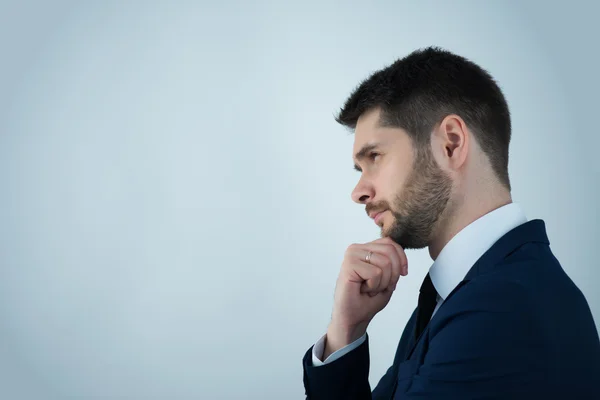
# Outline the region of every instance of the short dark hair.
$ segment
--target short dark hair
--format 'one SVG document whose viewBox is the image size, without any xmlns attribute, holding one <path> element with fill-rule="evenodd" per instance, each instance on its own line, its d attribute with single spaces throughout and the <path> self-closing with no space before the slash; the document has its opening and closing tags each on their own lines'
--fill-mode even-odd
<svg viewBox="0 0 600 400">
<path fill-rule="evenodd" d="M 380 124 L 404 129 L 412 139 L 416 149 L 421 150 L 430 143 L 430 135 L 432 130 L 447 114 L 457 114 L 463 119 L 475 136 L 483 151 L 489 158 L 492 168 L 501 183 L 510 191 L 511 187 L 508 174 L 508 150 L 511 134 L 510 114 L 506 100 L 498 85 L 488 72 L 469 60 L 438 47 L 428 47 L 414 51 L 385 68 L 375 72 L 358 86 L 348 98 L 335 120 L 341 124 L 354 130 L 361 114 L 375 108 L 382 108 Z"/>
</svg>

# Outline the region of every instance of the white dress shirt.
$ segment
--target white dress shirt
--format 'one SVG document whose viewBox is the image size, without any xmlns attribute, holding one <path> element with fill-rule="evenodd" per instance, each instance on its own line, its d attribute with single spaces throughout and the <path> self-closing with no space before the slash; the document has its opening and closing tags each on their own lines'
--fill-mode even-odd
<svg viewBox="0 0 600 400">
<path fill-rule="evenodd" d="M 481 256 L 497 241 L 508 232 L 527 221 L 526 217 L 518 204 L 510 203 L 488 213 L 474 221 L 459 232 L 446 244 L 430 268 L 429 273 L 433 284 L 438 294 L 437 299 L 437 304 L 432 317 L 455 287 L 462 281 L 470 269 Z M 332 362 L 360 346 L 366 339 L 366 332 L 363 336 L 350 344 L 334 352 L 323 362 L 321 358 L 324 351 L 326 334 L 322 336 L 313 347 L 312 358 L 313 366 L 320 366 Z"/>
</svg>

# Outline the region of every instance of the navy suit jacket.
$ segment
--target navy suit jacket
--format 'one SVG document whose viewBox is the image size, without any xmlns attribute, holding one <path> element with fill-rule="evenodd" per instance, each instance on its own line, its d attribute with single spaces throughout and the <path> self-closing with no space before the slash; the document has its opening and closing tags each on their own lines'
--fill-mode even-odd
<svg viewBox="0 0 600 400">
<path fill-rule="evenodd" d="M 385 399 L 600 399 L 600 340 L 590 309 L 582 293 L 567 275 L 550 249 L 544 222 L 540 220 L 532 220 L 513 229 L 498 240 L 471 268 L 464 279 L 445 300 L 418 339 L 414 337 L 416 311 L 410 318 L 400 339 L 393 363 L 372 392 L 368 381 L 369 369 L 368 338 L 361 346 L 333 362 L 317 367 L 312 365 L 312 346 L 303 359 L 305 391 L 308 399 L 346 400 Z"/>
</svg>

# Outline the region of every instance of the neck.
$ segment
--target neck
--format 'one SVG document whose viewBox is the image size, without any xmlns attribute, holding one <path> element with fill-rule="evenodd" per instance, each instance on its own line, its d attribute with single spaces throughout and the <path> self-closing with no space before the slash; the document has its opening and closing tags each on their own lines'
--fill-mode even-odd
<svg viewBox="0 0 600 400">
<path fill-rule="evenodd" d="M 467 226 L 484 215 L 505 205 L 512 203 L 510 192 L 503 188 L 499 188 L 495 190 L 482 191 L 480 196 L 465 197 L 463 201 L 457 202 L 454 206 L 450 205 L 447 210 L 447 214 L 439 220 L 439 226 L 436 230 L 435 236 L 429 245 L 429 254 L 434 261 L 446 244 L 459 232 Z"/>
</svg>

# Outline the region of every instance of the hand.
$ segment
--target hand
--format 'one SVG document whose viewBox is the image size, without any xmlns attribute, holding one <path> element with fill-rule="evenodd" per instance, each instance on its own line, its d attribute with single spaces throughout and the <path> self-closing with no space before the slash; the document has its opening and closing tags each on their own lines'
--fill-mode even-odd
<svg viewBox="0 0 600 400">
<path fill-rule="evenodd" d="M 385 237 L 365 244 L 352 244 L 347 248 L 336 285 L 332 318 L 327 331 L 325 351 L 323 356 L 324 360 L 332 353 L 361 337 L 366 331 L 368 325 L 374 316 L 388 304 L 400 276 L 406 276 L 408 272 L 407 258 L 403 248 L 389 238 Z M 372 253 L 369 264 L 364 260 L 370 250 Z"/>
</svg>

